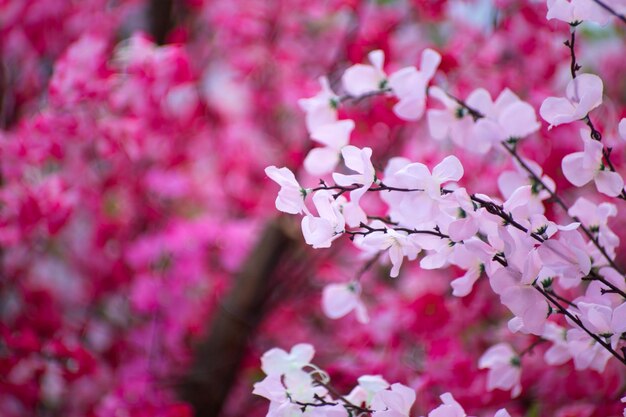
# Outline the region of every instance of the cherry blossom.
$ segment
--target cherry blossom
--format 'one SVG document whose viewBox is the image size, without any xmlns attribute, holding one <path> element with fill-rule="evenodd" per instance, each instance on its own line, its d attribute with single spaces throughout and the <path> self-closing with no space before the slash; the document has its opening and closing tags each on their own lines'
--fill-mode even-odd
<svg viewBox="0 0 626 417">
<path fill-rule="evenodd" d="M 405 255 L 409 260 L 415 260 L 421 249 L 416 240 L 405 232 L 386 228 L 382 222 L 374 221 L 370 226 L 378 229 L 383 228 L 384 231 L 378 231 L 367 235 L 360 239 L 358 244 L 365 247 L 369 247 L 378 251 L 383 250 L 388 250 L 390 260 L 392 264 L 392 268 L 390 272 L 390 277 L 398 277 Z"/>
<path fill-rule="evenodd" d="M 522 100 L 508 89 L 503 90 L 494 102 L 487 91 L 480 89 L 473 92 L 468 99 L 468 105 L 485 116 L 477 120 L 473 128 L 473 134 L 474 140 L 488 143 L 480 146 L 487 149 L 494 144 L 511 139 L 518 139 L 523 138 L 537 131 L 540 127 L 533 107 Z"/>
<path fill-rule="evenodd" d="M 461 406 L 454 398 L 451 393 L 445 393 L 440 396 L 440 398 L 443 404 L 439 406 L 428 414 L 428 417 L 466 417 L 467 415 L 464 410 Z"/>
<path fill-rule="evenodd" d="M 574 216 L 596 233 L 598 240 L 611 256 L 615 256 L 615 249 L 619 244 L 619 238 L 608 226 L 609 217 L 615 217 L 617 214 L 617 207 L 613 204 L 605 202 L 598 205 L 593 203 L 584 197 L 579 197 L 573 205 L 569 208 L 568 213 L 570 216 Z M 599 253 L 594 256 L 595 259 L 600 259 Z M 594 248 L 589 249 L 594 250 Z"/>
<path fill-rule="evenodd" d="M 261 368 L 268 376 L 283 375 L 300 370 L 305 366 L 309 365 L 314 356 L 315 351 L 312 345 L 308 344 L 299 344 L 292 347 L 289 353 L 284 350 L 278 348 L 274 348 L 266 352 L 261 359 L 262 364 Z"/>
<path fill-rule="evenodd" d="M 279 184 L 281 188 L 276 199 L 275 205 L 278 210 L 286 213 L 295 214 L 299 214 L 306 210 L 304 202 L 307 192 L 300 186 L 292 172 L 287 168 L 278 168 L 274 166 L 270 166 L 265 169 L 265 173 L 274 181 Z"/>
<path fill-rule="evenodd" d="M 511 390 L 511 396 L 516 397 L 521 393 L 522 387 L 520 381 L 521 374 L 520 359 L 510 346 L 505 343 L 500 343 L 488 349 L 479 360 L 479 369 L 488 369 L 487 386 L 490 391 L 496 388 L 507 390 Z"/>
<path fill-rule="evenodd" d="M 401 69 L 389 76 L 388 84 L 394 95 L 400 100 L 394 105 L 393 112 L 400 118 L 406 120 L 418 120 L 424 113 L 426 102 L 426 91 L 429 83 L 433 77 L 441 61 L 441 57 L 439 53 L 431 49 L 425 49 L 422 53 L 420 71 L 413 67 L 408 67 Z"/>
<path fill-rule="evenodd" d="M 585 118 L 590 111 L 602 104 L 603 86 L 602 80 L 597 76 L 593 74 L 579 74 L 577 77 L 569 82 L 566 87 L 566 97 L 549 97 L 544 100 L 540 108 L 540 114 L 542 118 L 550 124 L 550 128 Z"/>
<path fill-rule="evenodd" d="M 594 332 L 603 336 L 611 340 L 614 349 L 617 345 L 622 333 L 626 332 L 626 303 L 623 303 L 618 307 L 614 309 L 608 305 L 582 301 L 577 303 L 578 309 L 581 313 L 581 318 L 588 328 Z"/>
<path fill-rule="evenodd" d="M 312 134 L 320 127 L 331 124 L 337 121 L 337 111 L 335 102 L 339 97 L 331 90 L 327 77 L 320 77 L 319 82 L 321 86 L 321 90 L 316 96 L 305 99 L 300 99 L 298 102 L 301 108 L 305 111 L 306 115 L 305 121 L 308 132 Z"/>
<path fill-rule="evenodd" d="M 302 231 L 306 242 L 316 248 L 326 248 L 331 246 L 333 240 L 339 237 L 344 230 L 345 224 L 345 220 L 337 203 L 330 192 L 324 190 L 316 192 L 313 196 L 313 201 L 319 215 L 319 217 L 308 214 L 303 217 L 301 224 Z"/>
<path fill-rule="evenodd" d="M 346 399 L 355 404 L 364 404 L 369 407 L 370 407 L 376 394 L 381 391 L 389 388 L 390 384 L 380 375 L 363 375 L 358 378 L 358 384 L 346 397 Z"/>
<path fill-rule="evenodd" d="M 372 65 L 356 64 L 346 69 L 342 77 L 342 82 L 345 89 L 348 93 L 354 96 L 358 96 L 383 89 L 386 83 L 386 75 L 383 70 L 384 58 L 384 52 L 380 50 L 376 50 L 369 53 L 368 58 Z"/>
<path fill-rule="evenodd" d="M 408 164 L 394 173 L 392 177 L 384 180 L 387 185 L 402 186 L 412 189 L 420 189 L 425 191 L 420 193 L 391 193 L 383 195 L 383 199 L 394 208 L 391 217 L 400 221 L 404 224 L 414 227 L 436 218 L 439 211 L 439 203 L 443 202 L 441 194 L 441 186 L 447 183 L 460 180 L 463 175 L 463 168 L 459 160 L 454 156 L 448 156 L 433 168 L 432 174 L 426 165 L 417 162 Z"/>
<path fill-rule="evenodd" d="M 399 383 L 395 383 L 391 385 L 389 390 L 381 390 L 376 393 L 372 401 L 372 409 L 375 410 L 377 416 L 386 417 L 409 417 L 410 409 L 415 401 L 416 395 L 414 390 L 406 386 Z"/>
<path fill-rule="evenodd" d="M 360 199 L 370 187 L 376 179 L 376 174 L 371 161 L 372 149 L 367 147 L 362 149 L 352 146 L 346 146 L 341 151 L 346 167 L 358 173 L 359 174 L 348 175 L 337 173 L 333 173 L 333 178 L 338 185 L 347 186 L 358 184 L 363 186 L 350 192 L 351 202 L 358 204 Z"/>
<path fill-rule="evenodd" d="M 325 146 L 312 149 L 307 155 L 303 164 L 308 173 L 314 175 L 323 175 L 331 172 L 338 164 L 341 151 L 349 142 L 350 135 L 355 126 L 353 120 L 339 120 L 328 124 L 325 124 L 315 129 L 311 134 L 311 138 Z"/>
<path fill-rule="evenodd" d="M 579 187 L 583 186 L 593 180 L 599 192 L 614 197 L 622 193 L 624 186 L 623 178 L 618 173 L 608 170 L 603 163 L 603 144 L 590 138 L 584 138 L 584 151 L 570 154 L 563 158 L 562 163 L 563 175 L 573 184 Z M 585 133 L 580 133 L 583 137 Z"/>
<path fill-rule="evenodd" d="M 498 186 L 500 191 L 504 198 L 509 199 L 514 191 L 525 185 L 531 185 L 531 193 L 528 202 L 529 207 L 527 212 L 543 214 L 545 212 L 544 201 L 551 197 L 551 192 L 555 192 L 556 188 L 555 184 L 552 178 L 544 174 L 540 166 L 535 161 L 524 161 L 524 164 L 532 170 L 534 176 L 528 174 L 525 169 L 518 163 L 515 164 L 516 171 L 504 171 L 498 178 Z M 541 182 L 539 182 L 534 178 L 540 178 Z M 549 188 L 545 190 L 544 186 Z"/>
<path fill-rule="evenodd" d="M 479 153 L 484 153 L 488 151 L 491 145 L 488 141 L 474 141 L 473 130 L 474 121 L 468 111 L 447 95 L 445 91 L 439 87 L 434 86 L 429 89 L 429 95 L 442 103 L 446 107 L 443 109 L 429 109 L 427 112 L 427 118 L 429 130 L 432 137 L 437 140 L 449 139 L 462 148 L 470 150 Z M 476 91 L 466 99 L 468 106 L 474 105 L 476 101 Z"/>
<path fill-rule="evenodd" d="M 600 6 L 592 0 L 547 0 L 548 10 L 546 19 L 557 19 L 570 24 L 576 24 L 585 21 L 592 21 L 603 25 L 608 22 L 610 15 Z"/>
<path fill-rule="evenodd" d="M 360 299 L 361 288 L 358 282 L 351 282 L 347 284 L 330 284 L 325 287 L 322 294 L 322 308 L 324 312 L 329 318 L 336 319 L 340 318 L 348 314 L 354 310 L 358 321 L 362 323 L 367 323 L 369 319 L 365 306 Z"/>
</svg>

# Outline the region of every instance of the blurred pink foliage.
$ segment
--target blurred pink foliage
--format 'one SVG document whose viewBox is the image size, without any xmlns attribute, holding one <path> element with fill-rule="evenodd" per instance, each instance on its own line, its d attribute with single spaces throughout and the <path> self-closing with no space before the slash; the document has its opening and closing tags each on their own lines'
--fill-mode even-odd
<svg viewBox="0 0 626 417">
<path fill-rule="evenodd" d="M 546 4 L 537 1 L 353 0 L 310 1 L 296 0 L 180 1 L 181 12 L 164 46 L 157 46 L 145 30 L 146 1 L 0 0 L 1 73 L 0 192 L 0 416 L 193 416 L 192 407 L 177 397 L 176 382 L 190 364 L 194 343 L 201 338 L 265 224 L 275 217 L 275 186 L 263 173 L 267 165 L 287 166 L 297 172 L 311 147 L 297 100 L 317 93 L 317 77 L 326 75 L 335 87 L 341 72 L 376 48 L 385 51 L 388 72 L 419 63 L 422 49 L 433 46 L 443 55 L 440 67 L 460 97 L 481 86 L 495 96 L 507 86 L 537 109 L 546 97 L 561 95 L 568 76 L 567 25 L 545 20 Z M 267 402 L 250 394 L 252 384 L 261 379 L 259 356 L 273 346 L 289 347 L 305 340 L 316 345 L 317 360 L 343 389 L 364 374 L 379 374 L 417 390 L 416 411 L 423 413 L 440 404 L 439 395 L 449 390 L 468 412 L 491 412 L 506 406 L 512 416 L 602 417 L 620 415 L 626 377 L 622 369 L 609 366 L 603 372 L 575 370 L 573 362 L 547 367 L 542 354 L 548 347 L 540 344 L 524 360 L 521 396 L 511 401 L 508 391 L 486 391 L 488 371 L 479 369 L 479 357 L 491 346 L 505 340 L 521 351 L 533 342 L 532 336 L 512 335 L 505 328 L 510 315 L 482 280 L 467 298 L 450 297 L 450 281 L 463 273 L 458 267 L 432 272 L 406 263 L 398 280 L 389 280 L 385 265 L 377 265 L 363 274 L 361 297 L 372 320 L 362 325 L 353 313 L 333 322 L 325 318 L 320 304 L 324 285 L 349 281 L 364 261 L 347 242 L 335 242 L 332 252 L 309 252 L 301 273 L 285 275 L 269 310 L 255 333 L 223 416 L 265 416 Z M 377 170 L 394 154 L 415 158 L 431 166 L 450 150 L 426 138 L 426 122 L 407 123 L 394 115 L 392 98 L 375 97 L 339 110 L 341 117 L 354 119 L 353 144 L 372 146 Z M 623 51 L 624 29 L 610 27 L 583 34 L 579 54 L 605 82 L 608 98 L 594 121 L 600 130 L 614 132 L 626 106 Z M 578 131 L 570 125 L 548 131 L 546 124 L 520 146 L 571 199 L 577 194 L 559 170 L 562 156 L 579 149 Z M 500 154 L 486 163 L 483 155 L 457 151 L 466 171 L 462 185 L 486 193 L 498 193 L 497 176 L 514 165 Z M 622 170 L 623 143 L 609 136 L 618 170 Z M 610 220 L 614 230 L 623 238 L 624 216 Z M 382 211 L 381 205 L 368 201 L 370 212 Z M 317 181 L 301 171 L 299 177 Z"/>
</svg>

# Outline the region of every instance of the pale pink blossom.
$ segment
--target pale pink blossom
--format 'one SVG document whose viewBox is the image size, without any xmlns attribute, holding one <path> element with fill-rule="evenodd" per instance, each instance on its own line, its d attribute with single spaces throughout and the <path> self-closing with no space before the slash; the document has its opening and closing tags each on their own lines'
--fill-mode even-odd
<svg viewBox="0 0 626 417">
<path fill-rule="evenodd" d="M 399 383 L 393 383 L 389 390 L 381 390 L 376 393 L 372 401 L 372 408 L 376 411 L 375 415 L 382 417 L 409 417 L 411 407 L 415 401 L 416 395 L 414 390 L 406 386 Z"/>
<path fill-rule="evenodd" d="M 278 348 L 269 349 L 261 358 L 262 363 L 261 367 L 267 376 L 283 375 L 300 370 L 304 367 L 309 365 L 314 356 L 315 351 L 312 345 L 308 344 L 298 344 L 292 347 L 289 353 L 282 349 Z"/>
<path fill-rule="evenodd" d="M 367 191 L 374 182 L 376 178 L 376 173 L 371 161 L 372 149 L 367 147 L 360 149 L 354 146 L 349 145 L 344 147 L 341 151 L 346 167 L 357 172 L 357 174 L 347 175 L 339 173 L 333 173 L 333 178 L 338 185 L 343 186 L 351 186 L 355 183 L 363 186 L 350 192 L 351 201 L 358 204 L 359 200 Z"/>
<path fill-rule="evenodd" d="M 346 397 L 346 399 L 354 404 L 364 404 L 368 407 L 370 406 L 375 395 L 379 392 L 387 389 L 390 385 L 381 375 L 364 375 L 358 378 L 358 384 Z"/>
<path fill-rule="evenodd" d="M 359 206 L 358 202 L 349 201 L 343 196 L 339 196 L 336 200 L 340 208 L 340 210 L 345 219 L 345 223 L 350 227 L 358 227 L 362 223 L 367 223 L 367 216 L 364 210 Z"/>
<path fill-rule="evenodd" d="M 327 317 L 334 319 L 338 319 L 348 314 L 354 310 L 358 321 L 362 323 L 367 323 L 369 319 L 366 308 L 360 298 L 361 287 L 358 282 L 352 282 L 345 284 L 330 284 L 325 287 L 322 294 L 322 308 Z"/>
<path fill-rule="evenodd" d="M 353 120 L 339 120 L 320 126 L 311 132 L 311 138 L 325 146 L 312 149 L 307 155 L 303 163 L 306 171 L 313 175 L 323 175 L 331 172 L 339 162 L 341 149 L 346 146 L 349 142 L 350 135 L 355 126 Z"/>
<path fill-rule="evenodd" d="M 592 0 L 547 0 L 548 12 L 546 17 L 548 20 L 557 19 L 567 23 L 573 24 L 585 21 L 592 21 L 603 25 L 607 23 L 611 15 L 605 10 Z"/>
<path fill-rule="evenodd" d="M 394 106 L 393 111 L 401 119 L 414 121 L 421 118 L 425 109 L 426 101 L 426 91 L 429 83 L 434 75 L 441 60 L 440 54 L 431 49 L 425 49 L 422 54 L 420 70 L 418 70 L 414 67 L 408 67 L 401 69 L 390 75 L 388 82 L 393 94 L 400 100 Z"/>
<path fill-rule="evenodd" d="M 560 284 L 566 288 L 570 288 L 576 285 L 580 282 L 580 278 L 587 275 L 591 269 L 591 261 L 587 251 L 587 246 L 578 230 L 560 231 L 558 239 L 551 238 L 543 242 L 537 251 L 541 260 L 543 267 L 548 268 L 560 277 Z"/>
<path fill-rule="evenodd" d="M 568 329 L 566 336 L 568 347 L 573 358 L 576 370 L 592 369 L 599 372 L 603 372 L 608 361 L 613 356 L 603 346 L 598 343 L 582 330 L 577 328 Z"/>
<path fill-rule="evenodd" d="M 480 142 L 474 143 L 472 133 L 472 129 L 474 122 L 468 112 L 455 101 L 447 95 L 445 91 L 435 85 L 429 89 L 429 96 L 439 101 L 444 105 L 445 109 L 429 109 L 427 112 L 427 119 L 430 135 L 435 139 L 440 141 L 449 139 L 458 146 L 471 151 L 481 153 L 486 153 L 491 145 L 487 142 Z M 475 95 L 473 92 L 467 99 L 467 105 L 474 104 Z"/>
<path fill-rule="evenodd" d="M 523 101 L 509 89 L 504 89 L 495 101 L 492 101 L 490 94 L 485 90 L 479 88 L 468 97 L 468 105 L 481 113 L 484 117 L 478 119 L 473 127 L 472 135 L 475 141 L 487 143 L 479 147 L 488 149 L 493 145 L 511 139 L 517 139 L 525 137 L 539 129 L 540 125 L 537 120 L 534 108 L 529 104 Z"/>
<path fill-rule="evenodd" d="M 443 184 L 460 180 L 464 171 L 460 161 L 454 156 L 448 156 L 433 168 L 432 174 L 427 166 L 421 163 L 412 163 L 402 166 L 403 161 L 398 160 L 399 164 L 394 164 L 394 172 L 386 171 L 384 183 L 388 185 L 424 191 L 382 193 L 381 197 L 390 207 L 390 214 L 393 219 L 399 221 L 404 225 L 411 227 L 423 226 L 426 222 L 434 222 L 441 214 L 440 205 L 449 205 L 453 203 L 458 206 L 452 199 L 446 201 L 441 194 L 441 188 Z"/>
<path fill-rule="evenodd" d="M 622 118 L 618 125 L 618 132 L 620 136 L 623 140 L 626 140 L 626 118 Z"/>
<path fill-rule="evenodd" d="M 306 210 L 304 200 L 307 193 L 305 189 L 300 186 L 293 173 L 287 167 L 279 168 L 274 166 L 270 166 L 264 169 L 267 176 L 281 186 L 281 188 L 275 201 L 276 208 L 280 211 L 292 214 L 299 214 Z"/>
<path fill-rule="evenodd" d="M 536 178 L 542 179 L 540 183 L 532 176 L 516 161 L 515 165 L 516 171 L 504 171 L 498 178 L 498 187 L 504 198 L 509 199 L 514 192 L 521 187 L 527 185 L 531 185 L 528 211 L 530 213 L 539 213 L 543 214 L 545 210 L 543 201 L 551 197 L 551 193 L 540 184 L 542 183 L 550 190 L 554 192 L 556 188 L 554 181 L 548 175 L 543 175 L 543 171 L 540 165 L 533 161 L 525 160 L 525 165 L 530 168 Z"/>
<path fill-rule="evenodd" d="M 330 192 L 326 190 L 322 190 L 315 193 L 313 197 L 313 201 L 318 213 L 319 217 L 308 214 L 304 216 L 301 223 L 301 227 L 306 243 L 316 248 L 327 248 L 331 246 L 332 242 L 344 232 L 345 228 L 345 220 L 337 203 Z"/>
<path fill-rule="evenodd" d="M 443 404 L 439 406 L 433 410 L 428 414 L 428 417 L 466 417 L 467 415 L 465 411 L 462 407 L 454 398 L 451 393 L 445 393 L 440 396 L 440 398 Z"/>
<path fill-rule="evenodd" d="M 331 124 L 337 121 L 336 101 L 339 97 L 331 90 L 327 77 L 320 77 L 319 80 L 321 86 L 321 90 L 316 96 L 304 99 L 300 99 L 298 102 L 301 108 L 305 111 L 306 115 L 305 121 L 308 132 L 311 134 L 320 127 Z"/>
<path fill-rule="evenodd" d="M 620 340 L 621 334 L 626 332 L 626 303 L 623 303 L 614 309 L 609 305 L 601 304 L 590 302 L 578 301 L 577 305 L 580 312 L 579 316 L 586 328 L 593 332 L 609 339 L 613 348 L 615 349 Z"/>
<path fill-rule="evenodd" d="M 585 118 L 590 111 L 602 104 L 603 86 L 602 80 L 598 76 L 591 74 L 581 74 L 569 82 L 566 87 L 566 97 L 549 97 L 545 99 L 540 108 L 540 116 L 549 123 L 551 128 L 563 124 L 568 123 Z"/>
<path fill-rule="evenodd" d="M 623 190 L 624 184 L 622 177 L 617 173 L 606 169 L 603 164 L 603 143 L 589 138 L 584 138 L 584 151 L 570 154 L 564 157 L 562 161 L 562 169 L 565 176 L 574 186 L 581 187 L 593 180 L 599 192 L 612 197 L 618 196 Z"/>
<path fill-rule="evenodd" d="M 566 329 L 552 322 L 547 322 L 542 337 L 552 342 L 552 344 L 548 350 L 544 353 L 544 359 L 548 365 L 560 365 L 565 363 L 572 358 L 566 339 L 567 333 Z"/>
<path fill-rule="evenodd" d="M 405 256 L 410 260 L 415 260 L 421 249 L 416 242 L 412 235 L 408 235 L 405 231 L 398 231 L 385 227 L 384 223 L 377 221 L 370 223 L 370 227 L 379 229 L 383 228 L 386 231 L 376 231 L 358 239 L 358 245 L 371 248 L 378 251 L 387 250 L 392 264 L 392 268 L 390 272 L 390 277 L 397 277 Z"/>
<path fill-rule="evenodd" d="M 481 357 L 478 365 L 480 369 L 488 369 L 487 384 L 487 389 L 492 390 L 498 388 L 506 391 L 511 390 L 511 397 L 515 398 L 521 393 L 522 387 L 520 381 L 521 376 L 520 359 L 511 347 L 511 346 L 505 343 L 500 343 L 488 349 Z"/>
<path fill-rule="evenodd" d="M 619 245 L 620 241 L 618 236 L 609 228 L 608 223 L 609 217 L 615 217 L 617 214 L 617 207 L 613 204 L 605 202 L 597 205 L 583 197 L 579 197 L 574 204 L 568 209 L 568 214 L 575 217 L 591 230 L 597 233 L 597 239 L 611 257 L 615 257 L 615 250 Z M 601 259 L 602 255 L 599 253 L 593 255 L 594 259 Z M 595 251 L 595 246 L 589 245 L 590 250 Z"/>
<path fill-rule="evenodd" d="M 476 238 L 464 242 L 463 244 L 455 245 L 450 258 L 450 263 L 467 271 L 464 275 L 452 281 L 453 295 L 457 297 L 464 297 L 470 293 L 476 281 L 480 278 L 485 266 L 495 254 L 495 250 L 486 243 Z"/>
<path fill-rule="evenodd" d="M 380 90 L 384 87 L 384 83 L 386 80 L 386 76 L 383 70 L 384 58 L 384 52 L 380 50 L 376 50 L 369 53 L 368 58 L 372 65 L 356 64 L 346 69 L 342 77 L 342 81 L 345 91 L 354 96 L 358 96 L 367 93 Z"/>
</svg>

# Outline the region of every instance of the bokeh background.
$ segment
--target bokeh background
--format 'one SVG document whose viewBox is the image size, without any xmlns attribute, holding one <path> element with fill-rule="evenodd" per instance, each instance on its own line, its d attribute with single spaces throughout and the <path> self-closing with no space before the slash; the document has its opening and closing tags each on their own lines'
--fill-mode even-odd
<svg viewBox="0 0 626 417">
<path fill-rule="evenodd" d="M 265 416 L 268 402 L 251 395 L 252 384 L 262 378 L 259 356 L 270 347 L 306 342 L 316 345 L 318 364 L 327 369 L 338 387 L 349 389 L 361 374 L 379 374 L 417 389 L 416 416 L 432 407 L 447 390 L 473 414 L 506 406 L 513 416 L 604 417 L 621 413 L 619 402 L 626 379 L 621 369 L 576 372 L 571 364 L 549 368 L 541 359 L 542 346 L 524 362 L 522 397 L 512 401 L 505 391 L 486 392 L 484 372 L 477 370 L 477 358 L 492 344 L 508 339 L 521 350 L 532 340 L 507 334 L 504 324 L 511 317 L 481 281 L 473 294 L 460 300 L 450 297 L 449 283 L 461 270 L 425 271 L 407 265 L 399 279 L 390 279 L 384 261 L 363 273 L 363 293 L 372 321 L 362 325 L 351 316 L 332 322 L 320 310 L 320 290 L 329 282 L 350 280 L 365 263 L 346 239 L 329 250 L 314 251 L 304 245 L 297 218 L 281 218 L 273 207 L 277 188 L 262 172 L 267 165 L 287 166 L 297 172 L 311 145 L 297 100 L 317 93 L 319 76 L 326 75 L 336 89 L 343 69 L 364 59 L 369 51 L 382 48 L 392 69 L 417 64 L 423 47 L 435 48 L 444 56 L 437 80 L 461 96 L 480 86 L 496 95 L 507 86 L 537 108 L 546 95 L 559 95 L 568 79 L 568 50 L 561 44 L 570 35 L 566 26 L 545 20 L 546 2 L 513 0 L 0 0 L 0 416 L 166 417 Z M 393 115 L 391 98 L 379 97 L 354 104 L 342 112 L 357 122 L 352 143 L 374 147 L 375 166 L 380 169 L 392 155 L 404 155 L 430 164 L 453 149 L 429 139 L 424 123 L 407 124 Z M 603 76 L 606 98 L 596 124 L 610 132 L 626 105 L 625 28 L 611 25 L 581 29 L 579 56 L 585 69 Z M 567 193 L 568 185 L 559 170 L 561 157 L 578 148 L 576 128 L 567 126 L 548 133 L 545 126 L 522 147 Z M 460 154 L 466 169 L 465 186 L 478 192 L 497 193 L 497 175 L 512 165 L 507 158 Z M 616 145 L 614 156 L 621 162 L 622 148 Z M 625 222 L 617 218 L 615 231 Z"/>
</svg>

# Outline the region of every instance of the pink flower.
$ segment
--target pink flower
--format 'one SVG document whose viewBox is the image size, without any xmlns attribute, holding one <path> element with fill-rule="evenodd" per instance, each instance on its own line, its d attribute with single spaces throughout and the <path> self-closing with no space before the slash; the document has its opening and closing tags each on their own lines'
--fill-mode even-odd
<svg viewBox="0 0 626 417">
<path fill-rule="evenodd" d="M 515 163 L 516 171 L 504 171 L 498 178 L 498 187 L 504 198 L 509 199 L 514 191 L 525 185 L 531 185 L 531 194 L 528 203 L 529 206 L 528 211 L 531 213 L 538 213 L 543 214 L 545 210 L 543 203 L 544 200 L 548 199 L 551 195 L 549 191 L 545 189 L 518 163 Z M 529 160 L 524 160 L 525 164 L 529 167 L 536 177 L 540 178 L 543 184 L 545 184 L 550 190 L 555 191 L 556 187 L 554 181 L 548 176 L 543 174 L 543 170 L 536 162 Z"/>
<path fill-rule="evenodd" d="M 309 133 L 311 134 L 320 127 L 326 125 L 331 124 L 337 121 L 337 111 L 334 104 L 337 99 L 337 95 L 331 90 L 327 77 L 320 77 L 319 80 L 321 86 L 321 90 L 316 96 L 309 98 L 298 100 L 300 107 L 306 112 L 306 126 Z"/>
<path fill-rule="evenodd" d="M 442 140 L 449 139 L 457 145 L 466 149 L 479 153 L 486 153 L 491 145 L 487 142 L 482 142 L 474 143 L 472 134 L 472 130 L 474 123 L 471 116 L 454 100 L 447 95 L 445 91 L 435 85 L 429 89 L 429 95 L 442 103 L 446 107 L 443 109 L 430 109 L 427 113 L 427 119 L 430 135 L 437 140 Z M 467 98 L 466 103 L 470 106 L 475 105 L 475 93 L 473 93 Z"/>
<path fill-rule="evenodd" d="M 275 202 L 276 208 L 280 211 L 292 214 L 299 214 L 306 210 L 304 202 L 304 198 L 306 197 L 306 190 L 301 187 L 292 172 L 287 168 L 278 168 L 274 166 L 265 168 L 265 172 L 270 178 L 281 186 L 281 188 Z"/>
<path fill-rule="evenodd" d="M 345 284 L 330 284 L 325 287 L 322 294 L 322 308 L 325 315 L 332 319 L 338 319 L 348 314 L 354 310 L 358 321 L 362 323 L 367 323 L 369 319 L 366 308 L 360 299 L 361 287 L 358 282 L 352 282 Z"/>
<path fill-rule="evenodd" d="M 423 114 L 426 103 L 426 92 L 428 84 L 434 75 L 441 60 L 440 54 L 431 49 L 425 49 L 422 54 L 421 66 L 419 71 L 414 67 L 408 67 L 401 69 L 394 73 L 389 77 L 389 86 L 394 94 L 400 101 L 394 105 L 393 112 L 401 119 L 414 121 L 420 118 Z"/>
<path fill-rule="evenodd" d="M 304 161 L 304 166 L 307 172 L 313 175 L 323 175 L 331 172 L 335 167 L 339 161 L 340 152 L 349 142 L 350 135 L 355 126 L 353 120 L 339 120 L 317 127 L 311 134 L 311 138 L 325 146 L 312 149 L 307 155 Z"/>
<path fill-rule="evenodd" d="M 455 245 L 449 262 L 466 270 L 464 275 L 452 281 L 451 285 L 453 289 L 453 295 L 457 297 L 464 297 L 470 293 L 475 283 L 480 277 L 486 264 L 495 254 L 495 250 L 486 243 L 477 238 L 473 238 L 460 245 Z M 491 256 L 487 254 L 491 252 Z"/>
<path fill-rule="evenodd" d="M 393 161 L 393 168 L 390 160 L 390 166 L 386 172 L 389 176 L 385 176 L 384 184 L 425 191 L 405 192 L 394 192 L 384 193 L 381 197 L 390 207 L 390 213 L 392 218 L 409 227 L 416 227 L 428 222 L 434 222 L 441 213 L 440 204 L 446 204 L 441 194 L 441 188 L 443 184 L 460 180 L 464 172 L 461 162 L 454 156 L 448 156 L 433 168 L 432 174 L 427 166 L 421 163 L 409 163 L 403 166 L 402 164 L 409 161 L 397 159 Z"/>
<path fill-rule="evenodd" d="M 580 318 L 588 329 L 595 333 L 606 337 L 611 340 L 612 348 L 616 348 L 622 333 L 626 332 L 626 303 L 623 303 L 614 309 L 610 306 L 591 302 L 578 301 L 577 305 L 580 311 Z"/>
<path fill-rule="evenodd" d="M 325 190 L 322 190 L 315 193 L 313 197 L 313 201 L 319 215 L 319 218 L 309 214 L 302 218 L 301 227 L 306 243 L 316 248 L 327 248 L 331 246 L 332 241 L 339 237 L 344 230 L 345 224 L 345 220 L 337 203 L 330 192 Z"/>
<path fill-rule="evenodd" d="M 563 286 L 567 288 L 573 287 L 579 283 L 580 278 L 588 274 L 591 269 L 591 261 L 587 251 L 587 247 L 580 233 L 576 230 L 566 230 L 559 232 L 559 239 L 552 238 L 543 242 L 537 251 L 544 267 L 549 269 L 552 273 L 556 274 L 561 278 L 559 282 Z"/>
<path fill-rule="evenodd" d="M 375 415 L 381 417 L 409 417 L 410 410 L 416 398 L 415 390 L 399 383 L 391 384 L 390 390 L 381 390 L 376 393 L 372 401 L 372 408 L 376 411 Z"/>
<path fill-rule="evenodd" d="M 566 85 L 566 97 L 549 97 L 545 99 L 540 108 L 540 116 L 549 123 L 551 128 L 563 124 L 582 119 L 592 110 L 602 104 L 603 85 L 602 81 L 598 76 L 591 74 L 580 74 Z"/>
<path fill-rule="evenodd" d="M 511 390 L 511 397 L 515 398 L 521 393 L 522 387 L 520 381 L 521 374 L 520 359 L 508 343 L 500 343 L 488 349 L 481 357 L 478 365 L 480 369 L 489 369 L 487 380 L 487 389 L 492 390 L 496 388 L 504 390 Z"/>
<path fill-rule="evenodd" d="M 570 154 L 563 158 L 562 163 L 562 169 L 565 176 L 574 186 L 581 187 L 593 180 L 599 192 L 614 197 L 619 195 L 622 191 L 624 187 L 624 183 L 622 177 L 617 173 L 604 168 L 603 161 L 603 143 L 589 138 L 584 138 L 584 151 Z"/>
<path fill-rule="evenodd" d="M 584 21 L 592 21 L 603 25 L 607 23 L 610 17 L 609 13 L 592 0 L 547 0 L 548 12 L 546 17 L 548 20 L 557 19 L 572 24 Z"/>
<path fill-rule="evenodd" d="M 351 201 L 358 204 L 359 200 L 368 190 L 375 180 L 376 174 L 371 161 L 372 149 L 367 147 L 362 149 L 350 145 L 345 147 L 341 151 L 345 165 L 350 169 L 357 172 L 359 174 L 346 175 L 338 173 L 333 173 L 333 178 L 338 185 L 345 186 L 349 186 L 355 184 L 359 184 L 363 186 L 350 192 Z"/>
<path fill-rule="evenodd" d="M 485 116 L 477 120 L 473 128 L 473 134 L 474 140 L 487 143 L 489 145 L 479 145 L 487 148 L 492 145 L 513 138 L 522 138 L 538 130 L 540 126 L 533 107 L 522 100 L 509 89 L 504 89 L 494 102 L 486 90 L 480 89 L 471 94 L 473 98 L 471 106 Z"/>
<path fill-rule="evenodd" d="M 374 50 L 367 55 L 371 65 L 357 64 L 350 67 L 345 71 L 342 77 L 342 82 L 345 89 L 348 93 L 354 96 L 358 96 L 367 93 L 380 90 L 384 87 L 386 76 L 383 70 L 384 58 L 384 53 L 380 50 Z"/>
<path fill-rule="evenodd" d="M 264 354 L 261 359 L 262 365 L 261 367 L 264 373 L 269 376 L 284 375 L 294 371 L 298 371 L 309 364 L 314 357 L 315 351 L 312 345 L 308 344 L 298 344 L 292 347 L 289 353 L 279 348 L 275 348 L 271 349 Z"/>
<path fill-rule="evenodd" d="M 568 211 L 568 215 L 577 217 L 584 225 L 593 230 L 597 230 L 597 238 L 600 243 L 606 250 L 610 256 L 615 256 L 615 250 L 619 243 L 619 238 L 608 226 L 609 217 L 615 217 L 617 214 L 617 207 L 613 204 L 605 202 L 597 205 L 583 197 L 579 197 Z M 599 254 L 593 258 L 601 259 L 601 255 Z"/>
<path fill-rule="evenodd" d="M 358 378 L 358 385 L 346 397 L 346 399 L 354 404 L 364 404 L 369 408 L 376 393 L 389 388 L 389 383 L 379 375 L 364 375 Z"/>
<path fill-rule="evenodd" d="M 440 396 L 440 398 L 443 404 L 431 411 L 428 415 L 428 417 L 466 417 L 467 415 L 465 411 L 461 406 L 454 398 L 451 393 L 445 393 Z"/>
</svg>

